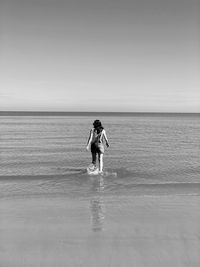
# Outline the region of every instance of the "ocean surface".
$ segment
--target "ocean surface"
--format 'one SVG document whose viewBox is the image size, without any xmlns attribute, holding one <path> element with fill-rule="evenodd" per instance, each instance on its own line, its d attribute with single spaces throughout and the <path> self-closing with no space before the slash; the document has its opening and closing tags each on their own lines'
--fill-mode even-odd
<svg viewBox="0 0 200 267">
<path fill-rule="evenodd" d="M 199 194 L 200 184 L 200 116 L 196 115 L 163 114 L 151 115 L 134 115 L 115 116 L 111 114 L 85 115 L 57 116 L 52 116 L 0 116 L 0 131 L 1 135 L 0 142 L 0 187 L 1 197 L 28 195 L 49 195 L 54 196 L 62 194 L 72 198 L 85 197 L 100 191 L 105 195 L 122 195 L 175 194 Z M 95 119 L 100 119 L 107 133 L 110 145 L 105 151 L 104 160 L 104 175 L 96 177 L 87 176 L 86 167 L 91 163 L 91 155 L 86 149 L 89 132 Z"/>
<path fill-rule="evenodd" d="M 47 114 L 43 116 L 19 116 L 15 113 L 14 116 L 0 116 L 0 231 L 1 235 L 0 244 L 0 266 L 9 267 L 53 267 L 57 266 L 62 267 L 68 266 L 81 267 L 157 267 L 195 267 L 200 266 L 199 248 L 200 244 L 200 232 L 199 228 L 200 214 L 199 208 L 200 202 L 200 144 L 199 140 L 200 126 L 200 115 L 158 114 L 82 114 L 65 115 Z M 86 149 L 89 132 L 95 119 L 100 119 L 105 127 L 109 141 L 110 147 L 105 150 L 103 175 L 89 176 L 86 171 L 86 167 L 91 163 L 91 155 Z"/>
</svg>

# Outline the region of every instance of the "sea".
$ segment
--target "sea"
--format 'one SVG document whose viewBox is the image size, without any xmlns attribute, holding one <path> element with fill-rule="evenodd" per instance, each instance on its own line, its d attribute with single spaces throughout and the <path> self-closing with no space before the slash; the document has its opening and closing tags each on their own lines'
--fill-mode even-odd
<svg viewBox="0 0 200 267">
<path fill-rule="evenodd" d="M 64 267 L 68 266 L 81 267 L 122 267 L 172 267 L 193 267 L 200 266 L 199 248 L 200 244 L 199 218 L 200 190 L 200 114 L 92 113 L 41 113 L 17 113 L 0 115 L 0 231 L 1 235 L 0 244 L 0 266 L 9 267 L 33 267 L 37 266 L 48 267 Z M 88 175 L 86 169 L 91 162 L 91 153 L 86 150 L 89 133 L 95 119 L 100 119 L 106 131 L 110 147 L 105 149 L 103 174 L 94 176 Z"/>
<path fill-rule="evenodd" d="M 72 197 L 83 197 L 94 193 L 91 189 L 91 176 L 87 175 L 86 168 L 91 162 L 91 154 L 86 150 L 86 146 L 92 124 L 95 119 L 100 119 L 106 131 L 110 147 L 105 149 L 104 160 L 104 173 L 100 178 L 104 178 L 103 192 L 108 195 L 139 194 L 173 194 L 173 192 L 180 194 L 184 193 L 193 194 L 199 193 L 200 183 L 200 163 L 199 159 L 200 151 L 199 139 L 200 125 L 200 116 L 196 114 L 140 114 L 134 113 L 126 114 L 122 113 L 112 114 L 101 113 L 97 114 L 89 113 L 68 113 L 60 116 L 53 113 L 46 115 L 39 113 L 39 115 L 24 116 L 0 116 L 0 131 L 1 135 L 0 142 L 0 183 L 1 197 L 25 194 L 46 194 L 50 195 L 63 194 Z M 16 182 L 15 186 L 9 186 L 9 180 Z"/>
</svg>

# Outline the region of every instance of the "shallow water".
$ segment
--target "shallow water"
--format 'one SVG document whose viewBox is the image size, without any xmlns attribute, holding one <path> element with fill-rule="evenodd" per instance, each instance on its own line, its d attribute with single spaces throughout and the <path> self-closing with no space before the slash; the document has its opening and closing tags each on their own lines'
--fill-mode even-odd
<svg viewBox="0 0 200 267">
<path fill-rule="evenodd" d="M 176 115 L 163 116 L 158 114 L 157 116 L 104 116 L 100 117 L 105 128 L 110 142 L 110 148 L 106 150 L 104 157 L 104 193 L 108 194 L 155 193 L 161 194 L 175 191 L 196 194 L 199 188 L 200 167 L 199 160 L 199 144 L 200 116 Z M 0 186 L 3 190 L 1 196 L 6 195 L 45 193 L 52 194 L 67 194 L 73 197 L 85 196 L 90 192 L 92 178 L 87 175 L 85 170 L 91 160 L 91 155 L 85 149 L 89 131 L 95 118 L 91 116 L 65 116 L 61 117 L 51 116 L 1 116 L 1 136 Z M 13 186 L 9 186 L 11 180 Z"/>
</svg>

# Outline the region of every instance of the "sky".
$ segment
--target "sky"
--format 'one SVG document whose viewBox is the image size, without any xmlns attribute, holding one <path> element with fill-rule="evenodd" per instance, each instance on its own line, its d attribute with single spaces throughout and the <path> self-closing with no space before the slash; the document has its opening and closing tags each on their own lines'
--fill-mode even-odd
<svg viewBox="0 0 200 267">
<path fill-rule="evenodd" d="M 200 5 L 198 0 L 0 0 L 0 110 L 51 111 L 79 111 L 144 112 L 200 112 Z"/>
</svg>

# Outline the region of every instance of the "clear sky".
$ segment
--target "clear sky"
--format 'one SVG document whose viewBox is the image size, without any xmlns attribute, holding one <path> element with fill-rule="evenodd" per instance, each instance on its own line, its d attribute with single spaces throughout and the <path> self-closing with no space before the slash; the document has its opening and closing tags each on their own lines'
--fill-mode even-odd
<svg viewBox="0 0 200 267">
<path fill-rule="evenodd" d="M 0 0 L 0 110 L 33 110 L 56 111 L 105 111 L 200 112 L 200 5 L 198 0 Z"/>
</svg>

